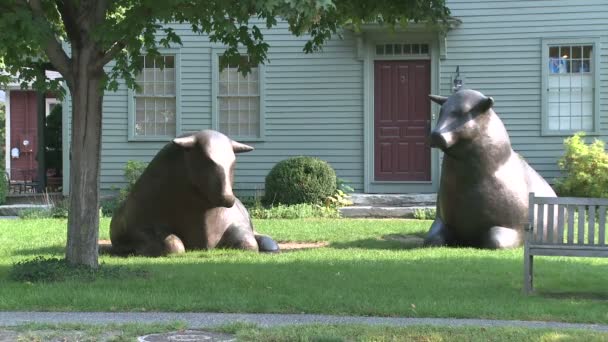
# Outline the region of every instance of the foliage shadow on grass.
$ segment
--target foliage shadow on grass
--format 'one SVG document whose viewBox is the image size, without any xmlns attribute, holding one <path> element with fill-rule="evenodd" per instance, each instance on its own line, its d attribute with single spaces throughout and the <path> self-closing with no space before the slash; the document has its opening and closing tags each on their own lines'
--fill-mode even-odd
<svg viewBox="0 0 608 342">
<path fill-rule="evenodd" d="M 53 246 L 48 246 L 36 248 L 30 248 L 18 249 L 13 251 L 12 255 L 21 256 L 49 255 L 65 255 L 65 245 L 55 245 Z"/>
<path fill-rule="evenodd" d="M 608 302 L 608 291 L 606 292 L 595 291 L 587 292 L 563 291 L 548 289 L 543 289 L 539 291 L 535 290 L 532 294 L 538 297 L 557 299 L 564 299 L 585 300 L 604 301 Z"/>
<path fill-rule="evenodd" d="M 417 234 L 408 235 L 396 234 L 387 234 L 377 238 L 371 238 L 342 242 L 332 242 L 329 247 L 337 249 L 342 249 L 357 248 L 374 250 L 407 250 L 421 248 L 423 239 Z"/>
</svg>

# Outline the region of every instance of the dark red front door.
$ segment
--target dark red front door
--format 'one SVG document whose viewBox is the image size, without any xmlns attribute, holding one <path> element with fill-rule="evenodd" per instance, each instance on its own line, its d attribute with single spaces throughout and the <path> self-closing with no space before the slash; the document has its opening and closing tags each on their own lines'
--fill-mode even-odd
<svg viewBox="0 0 608 342">
<path fill-rule="evenodd" d="M 430 63 L 426 60 L 415 61 L 375 61 L 374 134 L 374 162 L 375 180 L 382 181 L 430 181 L 430 149 L 427 138 L 430 127 L 430 102 L 428 98 L 430 91 Z"/>
</svg>

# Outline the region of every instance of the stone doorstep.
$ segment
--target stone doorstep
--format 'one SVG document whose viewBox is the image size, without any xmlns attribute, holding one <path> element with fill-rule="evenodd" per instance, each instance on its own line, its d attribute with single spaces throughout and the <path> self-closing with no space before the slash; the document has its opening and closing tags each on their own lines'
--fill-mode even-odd
<svg viewBox="0 0 608 342">
<path fill-rule="evenodd" d="M 363 218 L 367 217 L 372 218 L 413 218 L 416 210 L 427 209 L 435 209 L 435 205 L 428 205 L 424 206 L 393 207 L 391 206 L 384 207 L 378 206 L 355 206 L 343 207 L 339 209 L 342 217 L 349 218 Z"/>
<path fill-rule="evenodd" d="M 406 207 L 435 205 L 436 201 L 436 193 L 426 194 L 364 194 L 356 193 L 354 194 L 350 194 L 350 199 L 353 203 L 354 206 L 364 206 L 387 207 Z"/>
</svg>

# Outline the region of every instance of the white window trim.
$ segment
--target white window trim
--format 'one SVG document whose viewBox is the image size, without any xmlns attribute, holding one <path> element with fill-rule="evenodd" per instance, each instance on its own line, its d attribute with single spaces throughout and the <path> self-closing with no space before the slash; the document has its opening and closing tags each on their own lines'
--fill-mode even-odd
<svg viewBox="0 0 608 342">
<path fill-rule="evenodd" d="M 212 76 L 211 101 L 212 129 L 219 131 L 219 119 L 217 99 L 219 91 L 219 57 L 225 52 L 225 48 L 211 48 Z M 265 133 L 265 86 L 265 64 L 258 64 L 259 97 L 260 129 L 258 137 L 248 137 L 230 136 L 230 138 L 244 142 L 249 142 L 264 141 L 266 136 Z"/>
<path fill-rule="evenodd" d="M 135 133 L 135 91 L 132 89 L 128 89 L 128 141 L 161 141 L 166 142 L 178 136 L 182 133 L 181 116 L 181 61 L 180 50 L 175 48 L 168 48 L 164 49 L 157 49 L 160 55 L 175 55 L 175 81 L 176 87 L 175 91 L 176 105 L 176 130 L 175 135 L 170 135 L 162 136 L 164 135 L 150 136 L 137 136 Z"/>
<path fill-rule="evenodd" d="M 576 37 L 576 38 L 542 39 L 542 50 L 541 57 L 542 61 L 541 86 L 541 136 L 568 136 L 580 131 L 583 131 L 590 135 L 595 135 L 600 134 L 600 108 L 599 104 L 600 100 L 599 78 L 600 74 L 599 70 L 600 66 L 599 60 L 601 47 L 599 37 Z M 550 130 L 548 119 L 548 84 L 549 68 L 548 64 L 549 58 L 549 45 L 593 45 L 592 53 L 593 97 L 593 130 Z"/>
</svg>

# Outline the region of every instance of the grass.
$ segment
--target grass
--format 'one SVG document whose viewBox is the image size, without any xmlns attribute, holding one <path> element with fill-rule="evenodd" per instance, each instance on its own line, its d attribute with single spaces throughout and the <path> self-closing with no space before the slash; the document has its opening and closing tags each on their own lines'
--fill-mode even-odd
<svg viewBox="0 0 608 342">
<path fill-rule="evenodd" d="M 577 330 L 562 330 L 558 331 L 546 329 L 522 328 L 472 327 L 457 327 L 413 326 L 404 327 L 353 325 L 313 325 L 289 326 L 269 328 L 261 328 L 255 325 L 241 324 L 234 324 L 218 329 L 222 332 L 236 334 L 238 341 L 271 341 L 275 342 L 286 341 L 323 341 L 327 342 L 356 341 L 423 341 L 427 342 L 440 341 L 484 341 L 505 342 L 510 341 L 514 342 L 525 341 L 607 341 L 608 333 Z"/>
<path fill-rule="evenodd" d="M 424 235 L 431 221 L 409 220 L 358 220 L 340 219 L 296 220 L 255 220 L 256 228 L 280 241 L 329 241 L 329 247 L 276 254 L 265 254 L 228 250 L 197 251 L 166 258 L 121 258 L 102 256 L 100 260 L 107 266 L 120 266 L 145 272 L 146 277 L 100 278 L 95 281 L 81 280 L 47 283 L 33 283 L 10 281 L 7 276 L 13 264 L 40 255 L 47 257 L 61 257 L 65 250 L 66 220 L 47 219 L 43 220 L 0 220 L 0 310 L 139 311 L 202 311 L 235 312 L 313 313 L 421 317 L 444 317 L 547 320 L 577 322 L 608 323 L 608 291 L 605 285 L 608 278 L 608 259 L 541 257 L 535 259 L 535 284 L 540 294 L 527 297 L 522 294 L 523 260 L 522 249 L 491 251 L 462 248 L 405 248 L 401 242 L 381 238 L 393 234 Z M 108 238 L 109 219 L 101 219 L 101 238 Z"/>
<path fill-rule="evenodd" d="M 269 342 L 290 341 L 336 341 L 429 341 L 493 341 L 497 342 L 522 341 L 607 341 L 608 333 L 579 330 L 556 330 L 531 328 L 473 327 L 454 327 L 416 326 L 401 327 L 358 325 L 298 325 L 263 328 L 256 325 L 243 323 L 235 323 L 203 330 L 236 335 L 238 341 L 264 341 Z M 168 324 L 107 324 L 99 325 L 77 324 L 31 324 L 0 328 L 0 336 L 10 337 L 19 341 L 45 341 L 49 340 L 60 341 L 135 341 L 137 336 L 174 331 L 185 330 L 185 324 L 178 322 Z"/>
<path fill-rule="evenodd" d="M 181 330 L 185 328 L 185 324 L 178 322 L 166 324 L 110 324 L 100 325 L 78 324 L 45 324 L 33 323 L 10 327 L 4 327 L 0 328 L 0 336 L 5 336 L 6 340 L 11 339 L 18 341 L 77 341 L 81 342 L 88 341 L 110 341 L 114 342 L 129 341 L 135 341 L 137 337 L 150 334 Z"/>
</svg>

